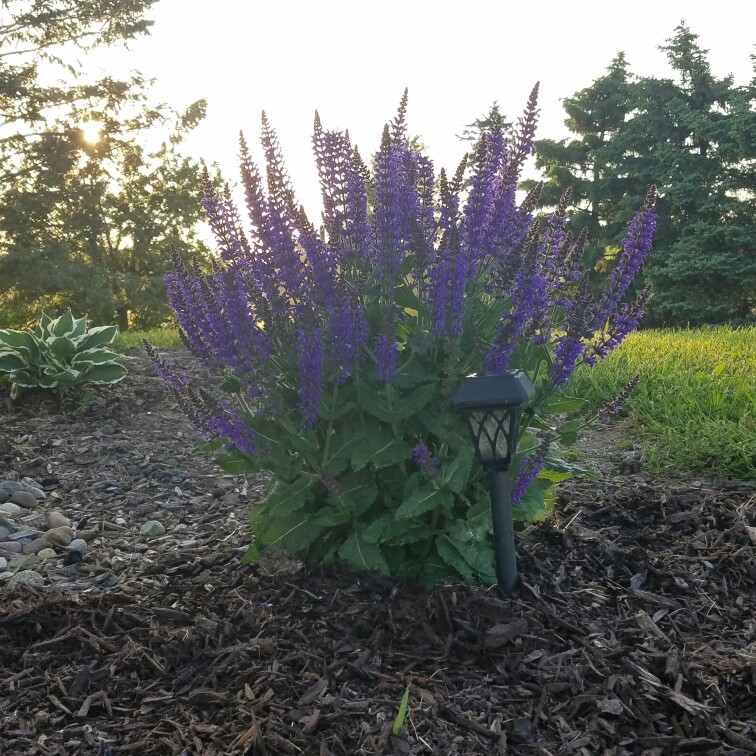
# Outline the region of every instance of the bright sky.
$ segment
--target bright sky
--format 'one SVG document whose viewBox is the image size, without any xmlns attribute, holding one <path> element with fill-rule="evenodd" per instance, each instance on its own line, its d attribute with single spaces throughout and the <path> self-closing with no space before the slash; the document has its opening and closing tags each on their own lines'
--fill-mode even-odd
<svg viewBox="0 0 756 756">
<path fill-rule="evenodd" d="M 430 0 L 268 0 L 159 0 L 151 15 L 155 22 L 151 37 L 133 44 L 129 54 L 98 56 L 98 64 L 113 73 L 112 66 L 129 66 L 157 79 L 153 95 L 179 109 L 204 96 L 209 102 L 209 115 L 185 147 L 193 156 L 219 163 L 228 181 L 237 181 L 236 153 L 238 129 L 255 145 L 263 108 L 277 131 L 299 200 L 316 216 L 319 192 L 310 143 L 314 111 L 317 107 L 326 128 L 347 129 L 365 157 L 378 147 L 383 124 L 393 116 L 405 85 L 410 88 L 409 131 L 420 135 L 436 165 L 454 170 L 466 147 L 454 136 L 498 99 L 503 112 L 512 119 L 521 112 L 534 82 L 541 80 L 541 123 L 537 137 L 561 138 L 566 135 L 560 99 L 587 86 L 604 72 L 617 51 L 624 50 L 634 74 L 669 76 L 665 55 L 657 49 L 683 18 L 709 52 L 714 75 L 734 74 L 737 83 L 746 84 L 752 76 L 751 54 L 756 51 L 756 2 L 745 0 L 635 0 L 625 3 L 591 0 L 556 1 Z"/>
</svg>

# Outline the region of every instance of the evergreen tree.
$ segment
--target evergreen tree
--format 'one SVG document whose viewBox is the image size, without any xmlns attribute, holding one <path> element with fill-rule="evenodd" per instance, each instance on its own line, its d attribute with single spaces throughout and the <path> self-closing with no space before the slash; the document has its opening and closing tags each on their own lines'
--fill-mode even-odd
<svg viewBox="0 0 756 756">
<path fill-rule="evenodd" d="M 616 57 L 603 77 L 565 101 L 566 123 L 576 137 L 565 141 L 541 140 L 536 142 L 537 165 L 544 173 L 543 206 L 554 206 L 566 187 L 571 186 L 577 208 L 571 219 L 575 230 L 587 225 L 598 244 L 593 251 L 594 259 L 612 256 L 625 225 L 647 186 L 656 183 L 660 192 L 657 208 L 659 220 L 652 254 L 646 272 L 654 291 L 645 323 L 660 325 L 696 325 L 727 322 L 740 323 L 753 318 L 756 305 L 756 112 L 756 76 L 747 86 L 735 87 L 732 77 L 716 78 L 711 71 L 706 50 L 700 49 L 697 38 L 683 22 L 663 47 L 674 75 L 669 78 L 634 78 L 622 53 Z M 524 182 L 525 189 L 535 182 Z"/>
<path fill-rule="evenodd" d="M 544 173 L 544 184 L 540 205 L 554 208 L 567 187 L 572 189 L 571 226 L 576 232 L 587 226 L 592 244 L 588 251 L 589 258 L 593 261 L 616 250 L 634 210 L 643 200 L 649 181 L 627 169 L 628 156 L 622 144 L 621 135 L 627 119 L 632 110 L 633 78 L 623 53 L 619 53 L 611 63 L 606 72 L 589 86 L 563 101 L 567 117 L 565 123 L 575 137 L 558 141 L 546 139 L 535 141 L 536 167 Z M 537 182 L 531 180 L 523 182 L 522 187 L 529 190 Z"/>
<path fill-rule="evenodd" d="M 753 176 L 756 163 L 756 72 L 748 86 L 736 87 L 731 76 L 719 79 L 712 74 L 706 51 L 700 48 L 696 36 L 682 23 L 663 47 L 676 78 L 672 80 L 647 79 L 640 82 L 637 110 L 631 127 L 636 154 L 645 154 L 665 197 L 670 232 L 658 241 L 647 272 L 654 288 L 651 311 L 652 322 L 663 324 L 743 323 L 756 316 L 756 183 Z"/>
</svg>

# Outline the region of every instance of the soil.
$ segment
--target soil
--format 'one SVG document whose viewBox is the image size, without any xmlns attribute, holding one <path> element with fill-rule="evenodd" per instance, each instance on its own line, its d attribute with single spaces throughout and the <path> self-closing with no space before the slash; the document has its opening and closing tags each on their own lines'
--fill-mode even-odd
<svg viewBox="0 0 756 756">
<path fill-rule="evenodd" d="M 0 416 L 0 478 L 31 476 L 45 483 L 49 502 L 90 534 L 90 549 L 80 564 L 43 563 L 45 588 L 0 586 L 0 755 L 75 755 L 378 754 L 756 754 L 756 487 L 736 481 L 664 481 L 645 476 L 636 459 L 606 454 L 609 435 L 596 442 L 598 477 L 563 484 L 553 516 L 521 533 L 518 543 L 523 586 L 514 594 L 456 584 L 425 591 L 412 585 L 343 569 L 307 570 L 294 559 L 274 559 L 253 568 L 240 561 L 248 540 L 245 516 L 266 486 L 261 478 L 224 476 L 194 446 L 197 438 L 142 354 L 135 352 L 126 382 L 66 405 L 31 394 Z M 140 536 L 139 527 L 147 519 L 159 519 L 167 533 L 151 540 Z M 408 688 L 408 709 L 402 726 L 392 731 L 403 695 Z M 195 370 L 183 351 L 173 353 L 188 371 Z"/>
</svg>

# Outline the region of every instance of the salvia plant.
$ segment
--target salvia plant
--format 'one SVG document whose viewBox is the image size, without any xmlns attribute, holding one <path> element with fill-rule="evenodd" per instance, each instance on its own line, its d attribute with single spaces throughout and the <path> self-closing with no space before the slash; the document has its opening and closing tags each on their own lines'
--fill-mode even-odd
<svg viewBox="0 0 756 756">
<path fill-rule="evenodd" d="M 419 579 L 428 584 L 449 577 L 494 583 L 488 484 L 462 423 L 449 406 L 451 393 L 463 376 L 523 369 L 538 388 L 535 399 L 523 416 L 517 456 L 512 467 L 516 516 L 525 522 L 544 517 L 554 500 L 554 484 L 569 477 L 573 469 L 560 459 L 560 450 L 575 439 L 583 420 L 564 420 L 583 403 L 563 395 L 563 388 L 577 364 L 600 361 L 638 324 L 648 292 L 627 301 L 628 291 L 650 248 L 655 222 L 653 188 L 634 218 L 604 290 L 598 296 L 581 264 L 587 237 L 570 233 L 566 221 L 569 192 L 547 219 L 534 217 L 538 189 L 519 200 L 517 186 L 523 163 L 531 151 L 537 117 L 537 86 L 510 139 L 497 130 L 482 134 L 475 150 L 450 177 L 410 144 L 405 123 L 406 93 L 368 168 L 346 132 L 325 130 L 316 114 L 313 143 L 323 199 L 322 224 L 316 228 L 296 202 L 275 133 L 263 113 L 264 178 L 241 137 L 241 170 L 249 234 L 227 189 L 218 193 L 205 175 L 203 204 L 220 250 L 211 273 L 176 261 L 166 283 L 185 346 L 223 379 L 212 395 L 147 345 L 158 368 L 224 468 L 237 474 L 263 470 L 273 480 L 268 495 L 251 513 L 253 540 L 246 557 L 254 562 L 267 550 L 283 549 L 315 564 L 339 560 L 353 567 Z"/>
<path fill-rule="evenodd" d="M 6 329 L 0 330 L 0 374 L 5 374 L 11 384 L 11 398 L 15 399 L 22 388 L 38 388 L 55 390 L 62 394 L 68 389 L 89 384 L 101 385 L 117 383 L 125 377 L 127 371 L 124 365 L 125 357 L 107 348 L 113 341 L 117 333 L 117 326 L 104 326 L 87 329 L 86 317 L 74 318 L 70 309 L 59 317 L 52 319 L 43 312 L 34 329 L 25 331 Z"/>
</svg>

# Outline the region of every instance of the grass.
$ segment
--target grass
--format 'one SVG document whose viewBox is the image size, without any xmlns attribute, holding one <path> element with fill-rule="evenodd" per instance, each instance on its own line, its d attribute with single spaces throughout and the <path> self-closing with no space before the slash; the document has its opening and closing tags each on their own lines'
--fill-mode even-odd
<svg viewBox="0 0 756 756">
<path fill-rule="evenodd" d="M 114 345 L 116 349 L 141 348 L 143 345 L 141 340 L 145 338 L 158 348 L 169 348 L 182 346 L 177 329 L 155 329 L 147 331 L 133 331 L 119 332 L 115 340 Z"/>
<path fill-rule="evenodd" d="M 756 328 L 738 329 L 719 327 L 694 330 L 668 330 L 646 331 L 634 334 L 608 358 L 594 368 L 580 367 L 566 387 L 571 394 L 588 398 L 593 408 L 610 399 L 637 373 L 642 380 L 625 406 L 642 444 L 649 469 L 660 474 L 691 471 L 721 476 L 756 479 Z"/>
</svg>

